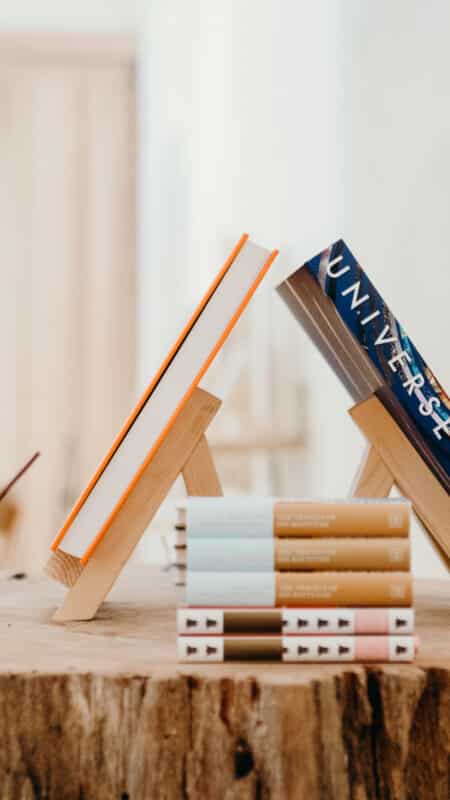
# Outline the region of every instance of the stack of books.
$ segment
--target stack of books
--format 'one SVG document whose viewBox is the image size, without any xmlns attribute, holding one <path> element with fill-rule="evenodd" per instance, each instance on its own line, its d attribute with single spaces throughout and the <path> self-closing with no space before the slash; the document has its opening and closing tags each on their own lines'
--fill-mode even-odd
<svg viewBox="0 0 450 800">
<path fill-rule="evenodd" d="M 273 498 L 190 498 L 178 507 L 172 550 L 177 582 L 185 585 L 186 605 L 177 609 L 178 657 L 183 661 L 218 662 L 232 660 L 252 660 L 297 662 L 376 661 L 412 661 L 416 650 L 409 543 L 410 503 L 402 499 L 349 499 L 338 501 L 277 500 Z"/>
</svg>

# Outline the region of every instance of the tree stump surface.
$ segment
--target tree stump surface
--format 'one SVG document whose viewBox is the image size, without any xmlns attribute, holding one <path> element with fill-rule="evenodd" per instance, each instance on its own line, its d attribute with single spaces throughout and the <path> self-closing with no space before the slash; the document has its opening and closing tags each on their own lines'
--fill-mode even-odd
<svg viewBox="0 0 450 800">
<path fill-rule="evenodd" d="M 95 621 L 57 625 L 50 619 L 66 590 L 45 578 L 0 578 L 0 800 L 113 800 L 339 800 L 450 800 L 450 581 L 416 583 L 417 628 L 421 641 L 419 655 L 414 665 L 326 665 L 248 664 L 185 665 L 176 663 L 175 609 L 177 598 L 170 576 L 154 568 L 128 566 Z"/>
</svg>

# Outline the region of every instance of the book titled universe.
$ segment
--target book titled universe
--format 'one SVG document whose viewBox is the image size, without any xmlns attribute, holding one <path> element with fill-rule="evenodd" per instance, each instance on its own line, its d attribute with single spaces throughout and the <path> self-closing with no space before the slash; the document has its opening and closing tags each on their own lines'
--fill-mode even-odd
<svg viewBox="0 0 450 800">
<path fill-rule="evenodd" d="M 431 369 L 370 280 L 362 267 L 343 240 L 339 240 L 309 260 L 279 287 L 280 293 L 305 327 L 343 381 L 356 401 L 364 399 L 373 391 L 377 392 L 408 436 L 420 451 L 447 490 L 450 476 L 450 399 Z M 314 291 L 314 283 L 332 303 L 333 309 L 323 305 Z M 345 338 L 336 324 L 340 319 L 348 332 Z M 334 308 L 336 322 L 330 315 Z"/>
</svg>

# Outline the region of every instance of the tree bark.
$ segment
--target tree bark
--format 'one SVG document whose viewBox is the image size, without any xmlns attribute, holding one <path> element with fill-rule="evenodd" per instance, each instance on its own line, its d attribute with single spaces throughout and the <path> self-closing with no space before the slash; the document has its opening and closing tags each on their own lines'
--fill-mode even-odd
<svg viewBox="0 0 450 800">
<path fill-rule="evenodd" d="M 174 594 L 167 577 L 153 570 L 129 568 L 96 621 L 62 626 L 49 622 L 62 590 L 42 579 L 0 581 L 0 797 L 6 800 L 91 800 L 179 800 L 438 800 L 450 798 L 450 658 L 449 625 L 450 593 L 448 583 L 420 584 L 417 591 L 418 627 L 424 641 L 416 665 L 342 666 L 244 664 L 180 665 L 175 660 Z"/>
</svg>

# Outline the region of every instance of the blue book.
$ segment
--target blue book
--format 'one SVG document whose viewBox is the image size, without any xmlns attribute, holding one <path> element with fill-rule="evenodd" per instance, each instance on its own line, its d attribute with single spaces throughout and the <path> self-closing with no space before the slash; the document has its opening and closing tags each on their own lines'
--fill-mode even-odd
<svg viewBox="0 0 450 800">
<path fill-rule="evenodd" d="M 450 479 L 450 400 L 442 386 L 343 240 L 340 240 L 308 261 L 277 289 L 339 375 L 357 402 L 376 392 L 448 491 Z M 318 295 L 325 295 L 328 300 L 324 304 Z"/>
</svg>

